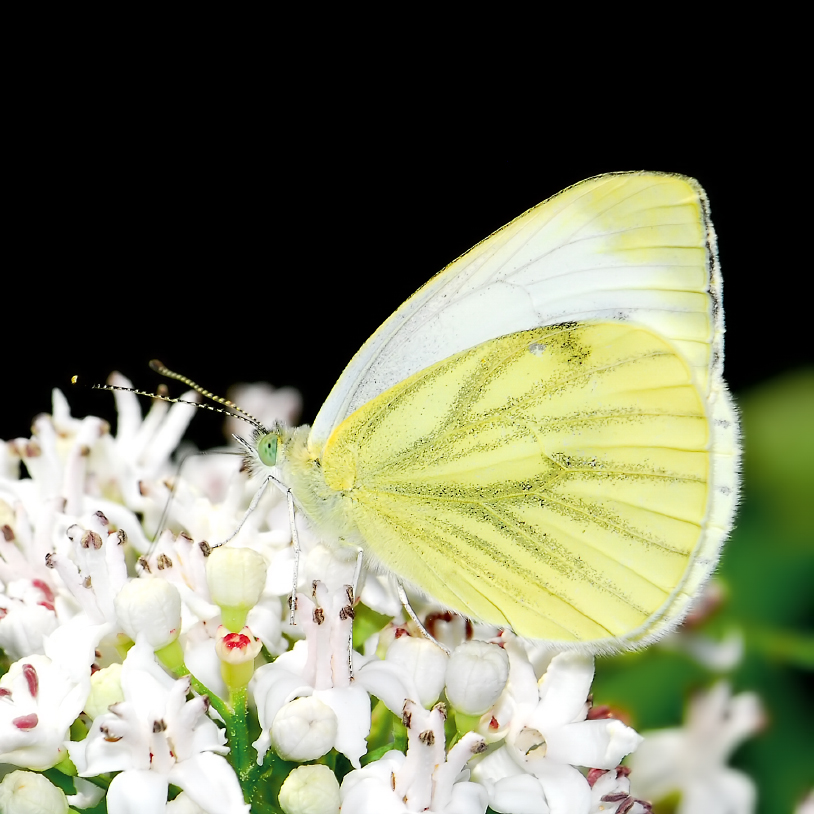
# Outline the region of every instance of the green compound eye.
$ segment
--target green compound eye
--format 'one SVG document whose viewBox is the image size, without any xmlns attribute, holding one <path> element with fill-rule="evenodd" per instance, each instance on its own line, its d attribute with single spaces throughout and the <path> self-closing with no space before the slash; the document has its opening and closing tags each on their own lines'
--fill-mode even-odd
<svg viewBox="0 0 814 814">
<path fill-rule="evenodd" d="M 265 466 L 275 466 L 278 446 L 278 437 L 276 433 L 268 433 L 261 438 L 257 446 L 257 449 L 260 460 Z"/>
</svg>

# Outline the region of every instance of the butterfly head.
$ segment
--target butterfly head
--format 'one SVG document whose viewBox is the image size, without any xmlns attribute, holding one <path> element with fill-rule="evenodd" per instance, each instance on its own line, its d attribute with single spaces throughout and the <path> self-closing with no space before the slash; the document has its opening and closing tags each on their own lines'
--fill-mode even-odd
<svg viewBox="0 0 814 814">
<path fill-rule="evenodd" d="M 260 424 L 256 425 L 252 434 L 251 440 L 247 440 L 237 435 L 232 436 L 244 450 L 244 469 L 248 470 L 252 476 L 262 474 L 267 475 L 280 464 L 286 434 L 282 425 L 275 423 L 271 428 L 267 428 Z"/>
</svg>

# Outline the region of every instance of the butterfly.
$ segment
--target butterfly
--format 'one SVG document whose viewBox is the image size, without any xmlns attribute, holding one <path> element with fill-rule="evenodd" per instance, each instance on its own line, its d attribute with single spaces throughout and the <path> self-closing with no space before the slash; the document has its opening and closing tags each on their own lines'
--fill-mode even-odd
<svg viewBox="0 0 814 814">
<path fill-rule="evenodd" d="M 722 376 L 724 327 L 716 243 L 706 195 L 697 181 L 673 173 L 609 173 L 580 182 L 520 215 L 440 271 L 383 323 L 347 366 L 312 425 L 259 431 L 252 447 L 255 466 L 290 491 L 295 505 L 326 544 L 360 548 L 368 565 L 467 618 L 512 629 L 518 635 L 600 652 L 644 646 L 678 624 L 712 570 L 732 523 L 738 492 L 738 419 Z"/>
</svg>

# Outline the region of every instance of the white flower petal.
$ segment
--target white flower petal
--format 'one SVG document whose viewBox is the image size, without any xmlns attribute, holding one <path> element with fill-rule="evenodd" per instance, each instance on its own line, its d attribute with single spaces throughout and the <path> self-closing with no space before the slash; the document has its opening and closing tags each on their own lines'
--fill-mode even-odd
<svg viewBox="0 0 814 814">
<path fill-rule="evenodd" d="M 464 781 L 453 784 L 451 798 L 448 804 L 440 810 L 445 814 L 484 814 L 488 804 L 488 795 L 484 787 L 473 782 Z"/>
<path fill-rule="evenodd" d="M 601 719 L 570 724 L 545 732 L 547 747 L 546 755 L 549 759 L 564 763 L 591 768 L 610 769 L 616 767 L 624 757 L 636 749 L 643 739 L 634 730 L 615 719 Z"/>
<path fill-rule="evenodd" d="M 377 660 L 372 660 L 361 667 L 355 674 L 355 683 L 362 687 L 369 693 L 382 701 L 389 710 L 400 717 L 406 699 L 417 700 L 419 693 L 410 676 L 400 674 L 395 665 Z"/>
<path fill-rule="evenodd" d="M 369 780 L 373 780 L 385 786 L 390 787 L 390 778 L 401 769 L 406 759 L 405 754 L 392 749 L 383 756 L 361 769 L 355 769 L 345 775 L 340 792 L 342 804 L 346 805 L 346 796 L 352 792 L 356 786 L 363 784 Z"/>
<path fill-rule="evenodd" d="M 278 655 L 286 650 L 287 644 L 282 636 L 281 613 L 282 604 L 278 597 L 265 597 L 248 612 L 247 624 L 272 655 Z"/>
<path fill-rule="evenodd" d="M 590 787 L 586 779 L 577 769 L 572 766 L 546 761 L 540 761 L 535 767 L 534 774 L 541 781 L 550 810 L 552 814 L 588 814 L 591 802 Z"/>
<path fill-rule="evenodd" d="M 109 814 L 164 814 L 167 801 L 168 782 L 166 776 L 149 770 L 130 770 L 121 773 L 114 777 L 108 790 L 107 799 L 107 806 Z"/>
<path fill-rule="evenodd" d="M 470 805 L 482 800 L 485 805 L 488 800 L 488 794 L 485 788 L 479 784 L 466 782 L 471 774 L 465 766 L 473 756 L 482 752 L 484 747 L 484 740 L 474 732 L 468 732 L 447 752 L 446 761 L 437 765 L 432 774 L 434 783 L 433 800 L 433 807 L 443 810 L 456 810 L 460 807 L 455 804 L 455 799 L 468 800 Z M 462 785 L 475 787 L 466 791 L 461 791 Z"/>
<path fill-rule="evenodd" d="M 387 782 L 368 776 L 349 787 L 346 793 L 344 782 L 341 791 L 342 809 L 355 814 L 409 814 L 407 807 L 398 797 Z"/>
<path fill-rule="evenodd" d="M 190 631 L 185 637 L 184 656 L 185 663 L 191 674 L 203 683 L 211 693 L 221 698 L 228 697 L 228 690 L 222 676 L 220 662 L 215 651 L 214 640 L 209 634 L 211 631 L 204 630 L 202 625 L 197 625 L 194 631 Z"/>
<path fill-rule="evenodd" d="M 711 814 L 750 814 L 756 810 L 756 791 L 753 781 L 741 772 L 724 767 L 711 776 L 701 779 L 685 788 L 676 814 L 694 814 L 701 811 Z"/>
<path fill-rule="evenodd" d="M 750 811 L 749 802 L 754 796 L 754 784 L 748 777 L 725 766 L 725 762 L 736 746 L 763 725 L 763 714 L 759 699 L 752 693 L 743 693 L 733 698 L 726 682 L 719 682 L 706 692 L 696 695 L 689 704 L 686 727 L 682 729 L 674 728 L 645 734 L 644 742 L 631 757 L 631 788 L 636 797 L 658 801 L 677 792 L 683 797 L 678 811 L 688 811 L 684 804 L 695 806 L 701 801 L 703 810 L 713 812 L 733 812 Z"/>
<path fill-rule="evenodd" d="M 225 757 L 208 752 L 201 752 L 191 758 L 175 764 L 169 774 L 170 782 L 184 790 L 188 796 L 208 814 L 250 814 L 250 806 L 244 802 L 237 776 Z"/>
<path fill-rule="evenodd" d="M 584 719 L 584 707 L 591 688 L 594 672 L 593 658 L 576 652 L 559 653 L 551 662 L 546 672 L 539 682 L 540 704 L 528 724 L 543 732 L 552 728 Z"/>
<path fill-rule="evenodd" d="M 471 772 L 472 779 L 486 787 L 491 800 L 495 786 L 503 779 L 515 776 L 522 776 L 527 774 L 512 758 L 507 747 L 501 747 L 485 756 L 474 765 Z"/>
<path fill-rule="evenodd" d="M 66 796 L 69 803 L 73 808 L 80 809 L 93 808 L 100 802 L 105 795 L 106 790 L 80 777 L 74 777 L 73 780 L 76 790 L 76 794 Z"/>
<path fill-rule="evenodd" d="M 338 724 L 335 741 L 335 748 L 346 756 L 355 768 L 360 768 L 360 757 L 367 752 L 366 738 L 370 732 L 371 717 L 369 696 L 361 686 L 331 690 L 318 690 L 313 695 L 333 710 Z"/>
<path fill-rule="evenodd" d="M 550 810 L 540 780 L 532 775 L 524 773 L 518 775 L 502 778 L 495 783 L 493 791 L 489 796 L 489 806 L 501 814 L 549 814 Z"/>
<path fill-rule="evenodd" d="M 275 663 L 263 666 L 256 671 L 249 684 L 249 688 L 252 693 L 257 705 L 260 725 L 263 730 L 269 729 L 276 715 L 284 705 L 294 698 L 313 694 L 313 690 L 302 677 L 290 672 L 279 665 L 280 658 Z"/>
<path fill-rule="evenodd" d="M 679 790 L 680 779 L 676 770 L 676 764 L 683 749 L 684 743 L 683 733 L 678 729 L 668 729 L 645 734 L 643 743 L 633 755 L 629 764 L 632 769 L 631 786 L 637 796 L 647 799 L 659 800 Z"/>
<path fill-rule="evenodd" d="M 0 647 L 12 661 L 33 654 L 43 652 L 43 638 L 58 629 L 59 621 L 55 612 L 39 604 L 29 604 L 11 597 L 12 586 L 8 586 L 5 598 L 0 596 L 5 614 L 0 620 Z"/>
<path fill-rule="evenodd" d="M 166 814 L 206 814 L 206 812 L 191 799 L 185 792 L 181 792 L 175 799 L 167 803 L 166 808 Z"/>
</svg>

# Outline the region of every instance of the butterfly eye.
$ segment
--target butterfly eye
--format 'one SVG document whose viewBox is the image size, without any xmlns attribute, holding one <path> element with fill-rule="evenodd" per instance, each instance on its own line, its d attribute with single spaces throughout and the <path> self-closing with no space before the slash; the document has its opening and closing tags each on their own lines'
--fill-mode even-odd
<svg viewBox="0 0 814 814">
<path fill-rule="evenodd" d="M 278 437 L 276 433 L 268 433 L 261 438 L 257 446 L 257 449 L 260 460 L 265 466 L 275 466 L 276 462 L 278 443 Z"/>
</svg>

